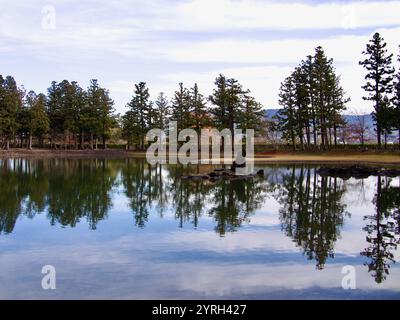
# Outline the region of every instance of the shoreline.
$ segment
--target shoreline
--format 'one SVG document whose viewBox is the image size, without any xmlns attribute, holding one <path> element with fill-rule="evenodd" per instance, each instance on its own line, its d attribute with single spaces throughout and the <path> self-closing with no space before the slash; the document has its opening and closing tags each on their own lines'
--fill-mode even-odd
<svg viewBox="0 0 400 320">
<path fill-rule="evenodd" d="M 277 152 L 260 154 L 256 154 L 254 160 L 255 164 L 297 163 L 320 164 L 357 164 L 380 165 L 393 165 L 400 166 L 400 152 L 379 152 L 375 151 L 367 152 L 345 151 L 311 152 Z M 136 152 L 130 151 L 109 149 L 105 150 L 57 150 L 35 149 L 31 150 L 15 149 L 9 150 L 0 150 L 0 159 L 12 159 L 16 158 L 37 159 L 83 159 L 98 158 L 113 159 L 136 158 L 145 158 L 146 152 Z"/>
</svg>

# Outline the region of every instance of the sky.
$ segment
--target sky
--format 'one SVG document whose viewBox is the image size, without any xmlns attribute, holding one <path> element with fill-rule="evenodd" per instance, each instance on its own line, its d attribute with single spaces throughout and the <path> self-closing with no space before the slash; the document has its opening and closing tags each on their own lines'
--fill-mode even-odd
<svg viewBox="0 0 400 320">
<path fill-rule="evenodd" d="M 155 100 L 159 92 L 165 92 L 170 99 L 181 81 L 189 88 L 197 82 L 202 93 L 207 96 L 212 92 L 215 78 L 221 73 L 237 79 L 267 108 L 278 108 L 279 85 L 307 55 L 313 54 L 315 47 L 322 45 L 329 57 L 334 59 L 334 64 L 342 79 L 342 85 L 352 100 L 348 105 L 350 112 L 372 112 L 372 103 L 362 101 L 365 70 L 358 65 L 367 42 L 377 30 L 388 43 L 388 51 L 398 57 L 400 41 L 400 1 L 336 1 L 296 0 L 274 1 L 250 0 L 152 0 L 148 1 L 126 0 L 0 0 L 0 74 L 13 76 L 27 90 L 45 93 L 51 82 L 65 80 L 76 81 L 84 88 L 88 87 L 90 79 L 98 79 L 101 85 L 109 89 L 118 113 L 125 113 L 126 104 L 132 97 L 135 83 L 145 81 L 150 88 L 151 98 Z"/>
</svg>

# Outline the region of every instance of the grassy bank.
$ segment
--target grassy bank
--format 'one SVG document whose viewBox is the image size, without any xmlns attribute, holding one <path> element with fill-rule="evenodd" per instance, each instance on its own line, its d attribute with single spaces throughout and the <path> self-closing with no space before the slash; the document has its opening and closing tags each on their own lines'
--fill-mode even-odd
<svg viewBox="0 0 400 320">
<path fill-rule="evenodd" d="M 292 152 L 282 151 L 258 153 L 255 157 L 255 162 L 260 164 L 265 163 L 294 163 L 298 162 L 309 163 L 335 163 L 337 164 L 346 163 L 385 164 L 400 165 L 400 152 L 390 151 L 392 152 L 376 151 L 370 151 L 366 152 L 356 151 L 342 151 L 316 152 Z M 0 150 L 0 158 L 36 158 L 40 159 L 51 158 L 124 158 L 128 157 L 135 158 L 144 158 L 146 154 L 143 152 L 127 152 L 123 150 L 117 150 L 113 149 L 105 150 L 52 150 L 36 149 L 32 150 L 16 149 Z"/>
</svg>

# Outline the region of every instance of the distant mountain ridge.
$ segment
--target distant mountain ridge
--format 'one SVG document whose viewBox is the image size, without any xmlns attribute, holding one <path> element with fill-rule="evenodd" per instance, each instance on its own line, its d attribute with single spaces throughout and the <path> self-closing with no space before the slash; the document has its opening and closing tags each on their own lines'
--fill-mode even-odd
<svg viewBox="0 0 400 320">
<path fill-rule="evenodd" d="M 267 119 L 271 119 L 278 114 L 278 113 L 280 109 L 265 109 L 264 112 L 265 112 L 265 116 Z M 356 115 L 343 115 L 343 117 L 346 122 L 346 123 L 351 124 L 356 123 L 358 116 Z M 373 131 L 374 123 L 374 122 L 372 114 L 365 114 L 366 119 L 365 117 L 367 127 L 371 127 Z"/>
<path fill-rule="evenodd" d="M 373 116 L 372 114 L 364 114 L 366 123 L 365 124 L 368 129 L 366 131 L 366 138 L 370 140 L 375 140 L 376 138 L 375 126 Z M 353 124 L 357 123 L 359 115 L 348 115 L 344 114 L 343 117 L 346 123 L 350 125 Z M 265 118 L 267 119 L 271 119 L 278 114 L 278 113 L 280 109 L 266 109 L 264 110 Z M 388 137 L 388 141 L 397 141 L 397 137 L 395 132 L 393 132 L 393 134 Z"/>
</svg>

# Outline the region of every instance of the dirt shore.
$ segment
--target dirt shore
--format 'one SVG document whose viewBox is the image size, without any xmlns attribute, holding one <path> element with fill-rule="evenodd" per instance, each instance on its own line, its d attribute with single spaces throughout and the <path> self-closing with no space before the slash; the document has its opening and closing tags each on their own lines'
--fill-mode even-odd
<svg viewBox="0 0 400 320">
<path fill-rule="evenodd" d="M 324 163 L 341 164 L 345 163 L 352 164 L 374 164 L 400 165 L 400 152 L 378 152 L 374 151 L 366 152 L 357 152 L 353 151 L 341 152 L 330 151 L 332 152 L 318 153 L 282 152 L 273 152 L 260 154 L 256 154 L 255 161 L 257 164 L 280 163 Z M 50 150 L 36 149 L 32 150 L 14 149 L 8 150 L 0 150 L 0 158 L 6 159 L 11 158 L 45 159 L 52 158 L 74 158 L 78 159 L 97 158 L 119 159 L 124 158 L 144 158 L 146 154 L 143 152 L 127 152 L 123 150 Z"/>
</svg>

